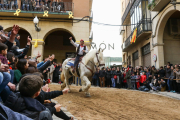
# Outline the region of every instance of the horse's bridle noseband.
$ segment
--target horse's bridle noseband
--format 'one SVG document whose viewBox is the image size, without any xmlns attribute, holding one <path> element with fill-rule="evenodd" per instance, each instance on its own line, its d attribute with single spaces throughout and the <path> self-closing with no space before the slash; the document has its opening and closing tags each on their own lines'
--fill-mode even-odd
<svg viewBox="0 0 180 120">
<path fill-rule="evenodd" d="M 100 62 L 98 58 L 98 54 L 100 53 L 96 53 L 96 57 L 99 65 L 98 64 L 98 68 L 100 66 L 105 66 L 105 64 L 100 64 Z"/>
</svg>

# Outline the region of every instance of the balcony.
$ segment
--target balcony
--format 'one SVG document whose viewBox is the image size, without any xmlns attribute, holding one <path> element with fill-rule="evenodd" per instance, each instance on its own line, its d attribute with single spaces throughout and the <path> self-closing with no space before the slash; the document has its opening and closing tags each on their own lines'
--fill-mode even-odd
<svg viewBox="0 0 180 120">
<path fill-rule="evenodd" d="M 128 38 L 126 40 L 123 44 L 122 46 L 122 50 L 123 52 L 127 52 L 129 50 L 133 47 L 135 46 L 143 40 L 145 40 L 150 34 L 151 36 L 152 31 L 151 33 L 152 29 L 151 24 L 151 20 L 149 19 L 147 20 L 142 20 L 137 27 L 137 35 L 136 42 L 132 44 L 130 43 L 132 38 L 133 32 L 135 31 L 132 31 Z"/>
<path fill-rule="evenodd" d="M 20 11 L 19 16 L 13 14 L 16 13 L 16 8 L 11 7 L 11 5 L 9 2 L 7 9 L 6 6 L 2 7 L 2 9 L 0 5 L 0 11 L 1 17 L 9 17 L 26 18 L 31 18 L 35 16 L 42 17 L 43 17 L 45 9 L 46 10 L 48 11 L 48 18 L 65 18 L 69 19 L 69 12 L 72 12 L 73 13 L 74 4 L 71 2 L 62 2 L 64 3 L 60 4 L 64 6 L 60 8 L 59 4 L 55 6 L 56 5 L 50 4 L 45 4 L 46 7 L 44 7 L 44 3 L 42 2 L 41 1 L 41 5 L 29 6 L 30 7 L 25 6 L 23 10 L 21 5 L 21 13 Z M 29 5 L 31 4 L 26 4 Z"/>
<path fill-rule="evenodd" d="M 130 0 L 123 15 L 122 18 L 122 25 L 127 25 L 130 19 L 130 11 L 133 5 L 136 0 Z"/>
<path fill-rule="evenodd" d="M 149 2 L 148 9 L 152 11 L 160 11 L 161 10 L 171 2 L 171 0 L 151 0 L 153 1 Z"/>
</svg>

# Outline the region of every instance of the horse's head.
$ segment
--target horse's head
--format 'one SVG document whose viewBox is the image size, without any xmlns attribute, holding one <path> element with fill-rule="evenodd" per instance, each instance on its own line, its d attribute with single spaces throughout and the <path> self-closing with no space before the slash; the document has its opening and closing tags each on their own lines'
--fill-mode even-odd
<svg viewBox="0 0 180 120">
<path fill-rule="evenodd" d="M 101 66 L 99 67 L 105 67 L 105 65 L 103 53 L 104 50 L 100 48 L 98 48 L 100 49 L 96 51 L 96 54 L 94 58 L 94 62 L 97 67 Z"/>
</svg>

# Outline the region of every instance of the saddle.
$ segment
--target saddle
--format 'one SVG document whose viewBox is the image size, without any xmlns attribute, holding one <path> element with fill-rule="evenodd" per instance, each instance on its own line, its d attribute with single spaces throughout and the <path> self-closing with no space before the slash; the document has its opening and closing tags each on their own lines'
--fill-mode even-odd
<svg viewBox="0 0 180 120">
<path fill-rule="evenodd" d="M 79 63 L 83 60 L 81 59 L 85 56 L 81 56 L 83 57 L 80 57 L 78 62 L 75 68 L 76 68 L 75 71 L 80 78 L 80 74 L 78 68 Z M 72 61 L 70 60 L 75 61 L 75 58 L 72 58 L 68 60 L 70 61 Z M 74 67 L 72 66 L 71 66 L 72 68 Z"/>
</svg>

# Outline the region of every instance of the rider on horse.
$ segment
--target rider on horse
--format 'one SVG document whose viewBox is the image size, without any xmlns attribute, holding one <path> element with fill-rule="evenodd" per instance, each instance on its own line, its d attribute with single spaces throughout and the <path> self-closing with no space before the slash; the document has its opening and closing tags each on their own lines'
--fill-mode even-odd
<svg viewBox="0 0 180 120">
<path fill-rule="evenodd" d="M 87 52 L 88 54 L 88 50 L 87 46 L 84 45 L 84 40 L 81 39 L 80 42 L 80 44 L 75 43 L 72 39 L 72 37 L 68 38 L 70 39 L 71 44 L 77 48 L 76 57 L 74 64 L 74 67 L 72 72 L 74 73 L 76 68 L 76 66 L 78 63 L 80 58 L 83 57 Z"/>
</svg>

